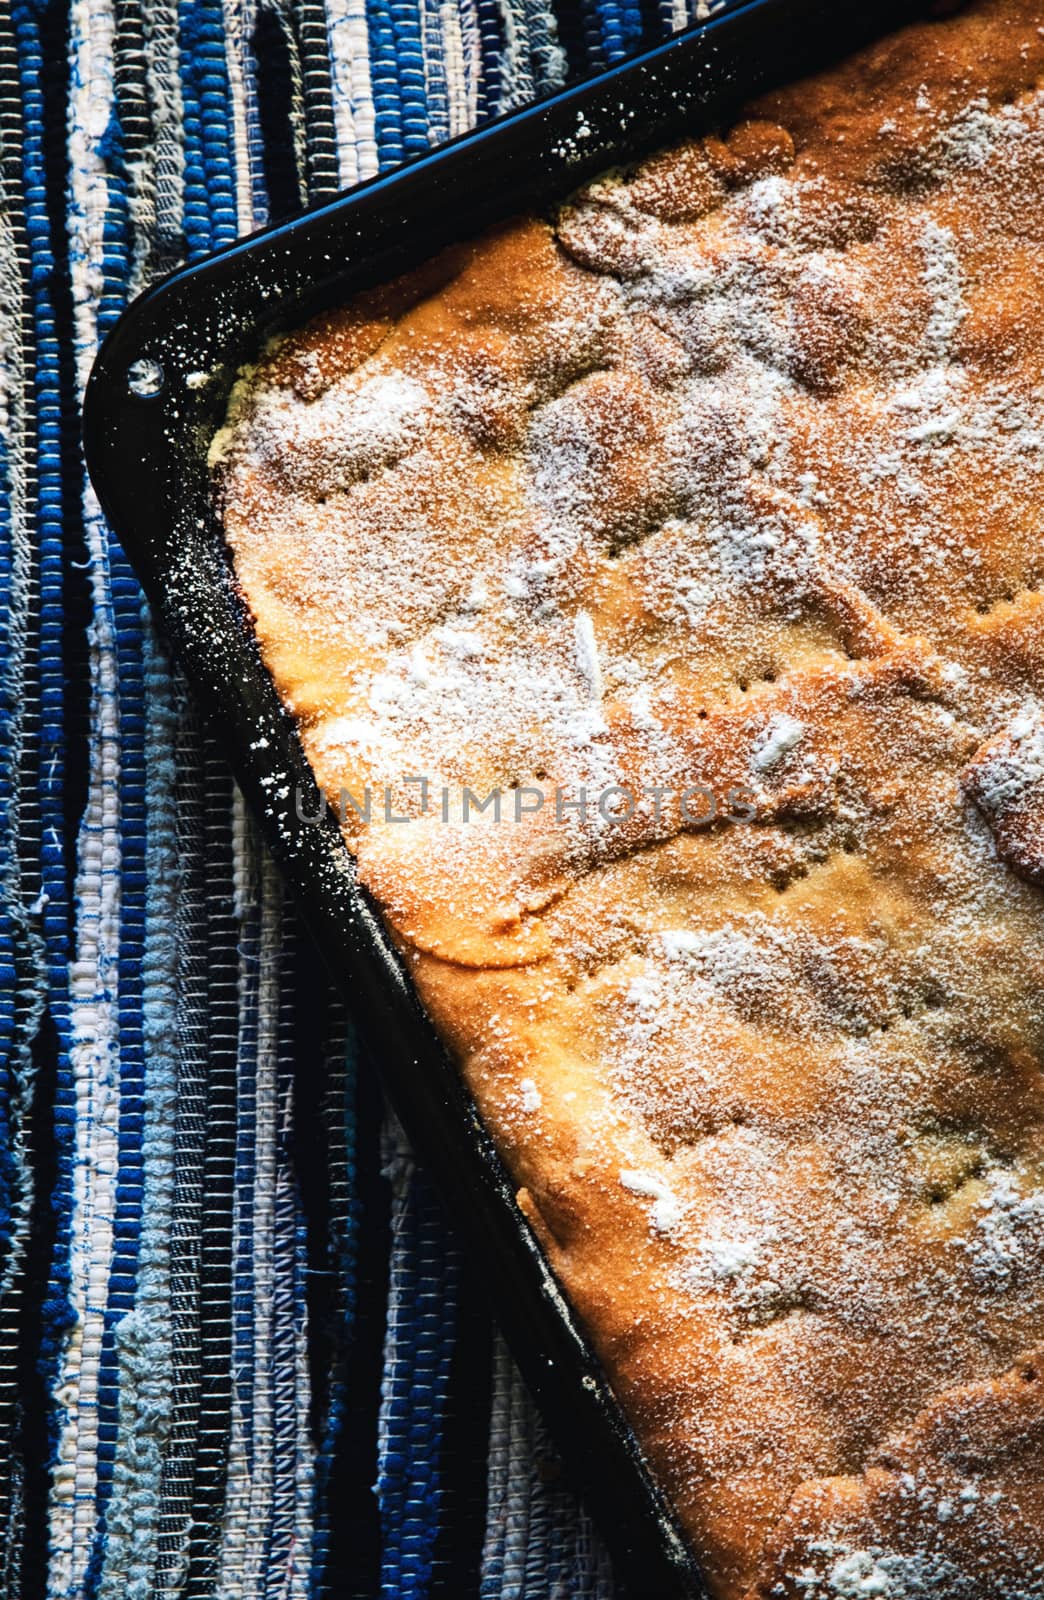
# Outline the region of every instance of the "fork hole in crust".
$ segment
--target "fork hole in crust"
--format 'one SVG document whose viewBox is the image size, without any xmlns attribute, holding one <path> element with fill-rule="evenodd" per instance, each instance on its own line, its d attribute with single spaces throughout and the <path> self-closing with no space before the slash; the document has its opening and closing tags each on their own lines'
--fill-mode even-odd
<svg viewBox="0 0 1044 1600">
<path fill-rule="evenodd" d="M 1013 603 L 1018 593 L 1024 592 L 1008 586 L 991 598 L 985 598 L 979 601 L 976 606 L 977 615 L 983 616 L 987 615 L 999 605 Z"/>
<path fill-rule="evenodd" d="M 751 670 L 736 677 L 735 682 L 737 687 L 741 693 L 746 694 L 755 686 L 763 684 L 771 685 L 777 681 L 778 673 L 777 666 L 771 662 L 761 666 L 756 666 Z"/>
</svg>

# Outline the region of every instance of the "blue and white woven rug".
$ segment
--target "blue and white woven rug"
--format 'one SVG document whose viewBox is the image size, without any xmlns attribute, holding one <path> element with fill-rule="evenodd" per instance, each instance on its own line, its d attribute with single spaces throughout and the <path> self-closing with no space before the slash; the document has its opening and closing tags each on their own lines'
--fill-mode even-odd
<svg viewBox="0 0 1044 1600">
<path fill-rule="evenodd" d="M 154 634 L 136 582 L 85 481 L 78 449 L 78 399 L 100 339 L 149 278 L 661 38 L 691 19 L 678 0 L 428 0 L 0 0 L 0 1581 L 4 1597 L 104 1600 L 356 1596 L 558 1600 L 618 1593 L 588 1519 L 559 1482 L 553 1454 L 428 1185 L 388 1116 L 343 1008 L 321 978 L 222 761 Z"/>
</svg>

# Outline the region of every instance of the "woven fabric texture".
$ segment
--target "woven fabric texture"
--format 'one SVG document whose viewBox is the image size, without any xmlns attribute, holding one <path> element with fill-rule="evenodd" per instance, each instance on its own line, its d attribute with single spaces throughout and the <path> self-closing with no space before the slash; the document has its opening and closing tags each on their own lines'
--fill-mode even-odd
<svg viewBox="0 0 1044 1600">
<path fill-rule="evenodd" d="M 430 1189 L 388 1113 L 342 1003 L 321 977 L 222 760 L 153 630 L 136 581 L 85 480 L 78 448 L 78 402 L 97 346 L 130 298 L 153 277 L 646 45 L 693 20 L 678 0 L 308 0 L 3 0 L 0 4 L 0 1563 L 3 1596 L 87 1600 L 364 1596 L 606 1600 L 619 1592 L 587 1517 L 561 1482 L 552 1449 Z"/>
</svg>

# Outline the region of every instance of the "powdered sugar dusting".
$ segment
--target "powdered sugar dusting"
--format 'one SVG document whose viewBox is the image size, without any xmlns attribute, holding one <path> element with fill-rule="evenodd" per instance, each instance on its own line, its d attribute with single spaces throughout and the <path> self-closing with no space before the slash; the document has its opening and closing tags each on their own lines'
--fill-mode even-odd
<svg viewBox="0 0 1044 1600">
<path fill-rule="evenodd" d="M 467 1043 L 463 1068 L 497 1139 L 524 1158 L 527 1202 L 649 1438 L 657 1467 L 709 1549 L 736 1528 L 728 1583 L 754 1585 L 758 1559 L 800 1600 L 981 1600 L 984 1581 L 1041 1600 L 1035 1456 L 1022 1472 L 1035 1367 L 1017 1365 L 1044 1333 L 1040 1063 L 1044 1053 L 1040 887 L 1044 884 L 1044 357 L 1036 295 L 1044 156 L 1044 47 L 1015 0 L 980 50 L 979 3 L 965 20 L 932 25 L 914 57 L 886 55 L 896 88 L 864 73 L 769 101 L 725 138 L 696 142 L 589 186 L 548 224 L 520 223 L 462 258 L 416 306 L 340 332 L 354 356 L 292 368 L 293 340 L 243 385 L 218 460 L 227 531 L 265 650 L 325 790 L 390 792 L 396 821 L 348 816 L 345 828 L 438 1022 Z M 421 774 L 435 797 L 443 784 L 525 798 L 521 823 L 463 825 L 460 803 L 425 806 Z M 632 796 L 613 819 L 579 797 Z"/>
<path fill-rule="evenodd" d="M 805 730 L 802 724 L 786 714 L 779 714 L 771 720 L 762 738 L 755 747 L 752 764 L 759 771 L 765 771 L 775 766 L 797 747 L 804 736 Z"/>
<path fill-rule="evenodd" d="M 618 1181 L 631 1193 L 654 1200 L 649 1216 L 652 1228 L 661 1233 L 670 1233 L 682 1219 L 683 1207 L 668 1185 L 654 1174 L 643 1170 L 621 1170 Z"/>
</svg>

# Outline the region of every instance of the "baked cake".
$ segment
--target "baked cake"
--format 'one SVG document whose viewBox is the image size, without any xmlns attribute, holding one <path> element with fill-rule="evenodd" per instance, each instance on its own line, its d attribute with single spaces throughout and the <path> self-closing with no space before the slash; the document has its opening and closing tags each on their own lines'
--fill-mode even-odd
<svg viewBox="0 0 1044 1600">
<path fill-rule="evenodd" d="M 762 99 L 727 135 L 690 141 L 591 185 L 553 216 L 520 219 L 277 343 L 240 384 L 213 453 L 220 512 L 265 659 L 429 1013 L 460 1064 L 533 1224 L 719 1597 L 1023 1600 L 1044 1595 L 1044 322 L 1044 10 L 1038 0 L 989 0 L 910 28 L 822 76 Z"/>
</svg>

